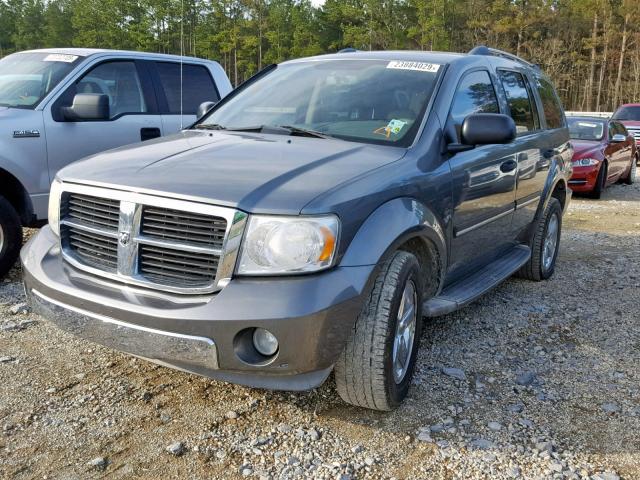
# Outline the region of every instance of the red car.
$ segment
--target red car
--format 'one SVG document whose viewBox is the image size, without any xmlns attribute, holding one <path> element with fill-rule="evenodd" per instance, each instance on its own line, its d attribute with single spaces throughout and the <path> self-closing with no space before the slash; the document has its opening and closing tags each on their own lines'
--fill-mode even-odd
<svg viewBox="0 0 640 480">
<path fill-rule="evenodd" d="M 621 122 L 602 118 L 580 117 L 568 117 L 568 123 L 571 140 L 574 148 L 573 163 L 573 174 L 569 182 L 571 189 L 575 192 L 587 193 L 595 198 L 599 198 L 606 186 L 622 180 L 629 185 L 635 182 L 638 156 L 635 140 Z"/>
<path fill-rule="evenodd" d="M 640 142 L 640 103 L 631 103 L 629 104 L 624 104 L 619 107 L 612 116 L 611 119 L 622 123 L 631 135 L 633 136 L 637 143 Z"/>
</svg>

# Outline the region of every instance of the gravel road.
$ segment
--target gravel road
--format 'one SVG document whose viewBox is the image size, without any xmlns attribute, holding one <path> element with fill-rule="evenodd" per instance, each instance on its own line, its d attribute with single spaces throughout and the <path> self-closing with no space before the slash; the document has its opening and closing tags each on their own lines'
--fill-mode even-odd
<svg viewBox="0 0 640 480">
<path fill-rule="evenodd" d="M 348 407 L 338 399 L 331 381 L 318 390 L 300 395 L 249 389 L 177 372 L 107 350 L 64 334 L 26 309 L 17 268 L 0 286 L 0 478 L 276 478 L 417 478 L 421 479 L 584 478 L 607 480 L 640 478 L 640 325 L 637 314 L 640 297 L 640 185 L 611 187 L 600 201 L 575 198 L 566 219 L 556 275 L 548 282 L 536 283 L 513 279 L 462 311 L 428 322 L 424 333 L 415 380 L 407 402 L 396 412 L 385 414 Z"/>
</svg>

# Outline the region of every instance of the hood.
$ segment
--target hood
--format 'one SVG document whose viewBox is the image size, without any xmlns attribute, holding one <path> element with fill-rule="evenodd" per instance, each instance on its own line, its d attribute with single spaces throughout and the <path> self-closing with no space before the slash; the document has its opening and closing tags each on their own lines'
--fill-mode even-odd
<svg viewBox="0 0 640 480">
<path fill-rule="evenodd" d="M 589 157 L 593 158 L 602 159 L 603 157 L 603 151 L 605 147 L 604 143 L 597 141 L 571 140 L 571 143 L 574 149 L 573 160 Z"/>
<path fill-rule="evenodd" d="M 402 158 L 407 149 L 393 147 L 370 145 L 331 139 L 321 139 L 281 135 L 232 132 L 207 132 L 191 130 L 168 137 L 99 154 L 66 167 L 57 175 L 64 181 L 109 187 L 238 208 L 251 213 L 281 213 L 298 214 L 306 204 L 322 193 L 379 167 Z"/>
</svg>

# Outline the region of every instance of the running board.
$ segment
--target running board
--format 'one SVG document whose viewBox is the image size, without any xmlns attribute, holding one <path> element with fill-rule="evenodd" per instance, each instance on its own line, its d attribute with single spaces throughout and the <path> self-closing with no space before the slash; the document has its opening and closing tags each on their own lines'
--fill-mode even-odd
<svg viewBox="0 0 640 480">
<path fill-rule="evenodd" d="M 523 244 L 514 247 L 495 261 L 465 278 L 445 288 L 438 296 L 426 301 L 423 305 L 423 316 L 434 317 L 450 313 L 470 303 L 505 280 L 516 272 L 530 259 L 531 249 Z"/>
</svg>

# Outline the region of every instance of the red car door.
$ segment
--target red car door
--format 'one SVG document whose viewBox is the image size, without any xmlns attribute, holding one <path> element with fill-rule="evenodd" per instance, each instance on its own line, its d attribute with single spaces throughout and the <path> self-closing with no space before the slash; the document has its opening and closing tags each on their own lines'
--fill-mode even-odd
<svg viewBox="0 0 640 480">
<path fill-rule="evenodd" d="M 609 133 L 608 144 L 605 150 L 605 155 L 608 160 L 608 184 L 613 183 L 618 180 L 623 173 L 626 166 L 627 158 L 631 150 L 627 136 L 623 134 L 622 127 L 618 122 L 613 121 L 609 123 Z"/>
</svg>

